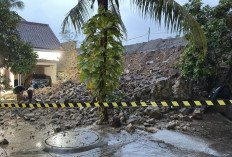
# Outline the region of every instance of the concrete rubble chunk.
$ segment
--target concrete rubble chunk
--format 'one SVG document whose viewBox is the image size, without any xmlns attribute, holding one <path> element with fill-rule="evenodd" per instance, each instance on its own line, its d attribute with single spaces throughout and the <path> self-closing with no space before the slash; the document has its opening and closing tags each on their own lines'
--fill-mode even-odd
<svg viewBox="0 0 232 157">
<path fill-rule="evenodd" d="M 126 126 L 126 131 L 129 133 L 134 133 L 135 129 L 135 128 L 131 123 Z"/>
<path fill-rule="evenodd" d="M 152 133 L 157 133 L 159 130 L 157 128 L 147 127 L 146 126 L 145 131 Z"/>
<path fill-rule="evenodd" d="M 121 122 L 120 117 L 113 117 L 112 124 L 113 127 L 117 128 L 121 127 Z"/>
<path fill-rule="evenodd" d="M 9 143 L 7 139 L 1 137 L 0 140 L 0 145 L 8 145 Z"/>
<path fill-rule="evenodd" d="M 54 133 L 58 133 L 62 131 L 61 127 L 55 127 L 54 129 Z"/>
<path fill-rule="evenodd" d="M 176 123 L 174 122 L 169 122 L 166 126 L 166 127 L 168 130 L 175 129 L 176 125 Z"/>
<path fill-rule="evenodd" d="M 192 115 L 194 119 L 202 120 L 203 118 L 203 109 L 201 108 L 195 108 L 195 109 Z"/>
<path fill-rule="evenodd" d="M 160 119 L 162 118 L 162 113 L 161 113 L 159 108 L 157 107 L 150 106 L 148 107 L 147 107 L 145 111 L 144 111 L 146 115 L 147 115 L 151 118 Z"/>
</svg>

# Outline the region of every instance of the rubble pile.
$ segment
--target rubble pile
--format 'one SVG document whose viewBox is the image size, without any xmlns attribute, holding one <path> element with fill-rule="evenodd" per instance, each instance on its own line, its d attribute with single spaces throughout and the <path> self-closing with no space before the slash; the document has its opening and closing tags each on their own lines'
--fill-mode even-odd
<svg viewBox="0 0 232 157">
<path fill-rule="evenodd" d="M 201 100 L 206 98 L 208 94 L 203 91 L 197 86 L 195 86 L 193 81 L 183 78 L 180 73 L 180 70 L 175 67 L 175 63 L 179 60 L 180 56 L 183 51 L 183 47 L 177 47 L 173 48 L 160 50 L 154 52 L 144 53 L 131 53 L 127 54 L 124 58 L 125 66 L 124 74 L 120 80 L 120 85 L 119 90 L 126 95 L 125 101 L 135 101 L 166 100 L 191 100 L 196 99 Z"/>
<path fill-rule="evenodd" d="M 155 133 L 159 130 L 166 129 L 171 130 L 192 131 L 194 132 L 198 130 L 190 125 L 194 118 L 195 119 L 199 120 L 203 119 L 203 110 L 200 109 L 188 108 L 185 107 L 180 109 L 176 108 L 158 107 L 151 107 L 135 108 L 126 108 L 119 111 L 118 109 L 109 109 L 109 122 L 111 126 L 116 127 L 120 127 L 126 130 L 131 133 L 133 133 L 135 129 L 145 130 L 146 131 Z M 51 127 L 53 132 L 57 133 L 58 132 L 73 129 L 79 126 L 85 126 L 95 124 L 99 119 L 99 112 L 97 107 L 91 108 L 23 108 L 0 109 L 0 113 L 1 117 L 0 122 L 2 130 L 7 130 L 11 120 L 17 120 L 17 122 L 26 122 L 36 126 L 37 130 L 43 130 Z"/>
<path fill-rule="evenodd" d="M 180 55 L 183 51 L 183 47 L 176 47 L 170 49 L 160 50 L 155 52 L 145 53 L 129 53 L 124 56 L 125 68 L 124 72 L 121 77 L 119 81 L 119 85 L 118 92 L 123 95 L 122 100 L 125 101 L 146 101 L 157 100 L 155 101 L 164 100 L 191 100 L 196 99 L 200 100 L 208 96 L 206 92 L 199 89 L 195 86 L 193 81 L 185 79 L 182 77 L 179 70 L 175 68 L 175 62 L 179 60 Z M 86 87 L 85 83 L 81 83 L 77 81 L 73 81 L 72 79 L 67 79 L 60 81 L 55 85 L 51 88 L 49 87 L 42 89 L 37 90 L 38 93 L 36 97 L 37 101 L 42 102 L 62 103 L 67 102 L 89 102 L 93 99 L 89 96 L 89 92 Z M 78 78 L 78 73 L 72 72 L 75 73 Z"/>
<path fill-rule="evenodd" d="M 179 60 L 180 55 L 183 51 L 183 46 L 179 46 L 148 52 L 127 53 L 124 57 L 125 69 L 119 81 L 119 87 L 117 91 L 122 94 L 121 100 L 129 102 L 134 101 L 186 100 L 199 100 L 207 98 L 207 92 L 203 91 L 190 80 L 187 80 L 182 77 L 179 70 L 175 67 L 175 63 Z M 123 126 L 127 131 L 132 133 L 136 129 L 140 129 L 155 133 L 159 129 L 176 129 L 184 131 L 197 131 L 196 129 L 191 127 L 191 122 L 194 118 L 199 120 L 203 118 L 203 110 L 198 108 L 190 108 L 153 107 L 139 108 L 109 109 L 110 122 L 112 126 L 117 127 Z M 24 121 L 33 122 L 34 125 L 38 125 L 38 128 L 43 128 L 48 125 L 52 125 L 55 132 L 72 129 L 80 125 L 90 125 L 96 122 L 99 118 L 98 108 L 61 108 L 57 109 L 53 108 L 36 108 L 34 109 L 13 109 L 10 113 L 10 117 L 15 117 L 18 119 L 23 119 Z M 86 83 L 81 83 L 76 79 L 72 79 L 73 77 L 78 78 L 79 73 L 75 68 L 70 70 L 65 75 L 71 75 L 69 76 L 64 76 L 52 87 L 48 87 L 36 90 L 36 95 L 32 103 L 55 103 L 92 102 L 93 99 L 86 87 Z M 7 114 L 5 110 L 0 110 L 0 114 L 4 115 Z M 3 127 L 4 127 L 5 122 L 2 121 Z M 24 101 L 19 103 L 28 103 Z"/>
<path fill-rule="evenodd" d="M 48 87 L 36 90 L 36 97 L 34 97 L 34 100 L 41 103 L 63 103 L 70 102 L 68 103 L 77 102 L 89 102 L 91 101 L 91 97 L 89 94 L 89 92 L 86 87 L 85 83 L 76 82 L 69 80 L 66 81 L 57 83 L 52 87 Z"/>
</svg>

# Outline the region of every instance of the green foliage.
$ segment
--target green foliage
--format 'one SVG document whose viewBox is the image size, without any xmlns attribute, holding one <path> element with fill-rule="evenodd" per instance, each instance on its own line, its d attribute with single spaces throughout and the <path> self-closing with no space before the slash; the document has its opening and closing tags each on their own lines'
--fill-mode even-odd
<svg viewBox="0 0 232 157">
<path fill-rule="evenodd" d="M 92 83 L 92 88 L 93 94 L 97 96 L 97 98 L 105 98 L 105 96 L 111 94 L 118 86 L 118 80 L 123 71 L 123 64 L 122 57 L 123 53 L 122 38 L 121 30 L 119 25 L 119 21 L 111 11 L 104 11 L 100 9 L 98 14 L 94 16 L 85 24 L 83 28 L 86 37 L 81 46 L 81 50 L 84 52 L 79 53 L 78 58 L 78 69 L 81 71 L 80 78 L 81 81 L 87 81 L 87 87 Z"/>
<path fill-rule="evenodd" d="M 17 29 L 19 23 L 21 19 L 16 12 L 12 11 L 10 11 L 9 6 L 10 5 L 1 1 L 0 2 L 0 67 L 4 67 L 8 68 L 11 67 L 11 71 L 16 74 L 17 73 L 27 74 L 32 68 L 34 68 L 37 62 L 37 55 L 33 50 L 31 45 L 27 43 L 24 43 L 21 39 L 19 33 Z"/>
<path fill-rule="evenodd" d="M 11 86 L 9 85 L 10 81 L 8 77 L 4 75 L 3 74 L 2 76 L 0 72 L 0 84 L 1 84 L 0 89 L 0 93 L 3 88 L 4 85 L 4 90 L 8 90 L 11 89 Z"/>
<path fill-rule="evenodd" d="M 0 3 L 4 3 L 8 5 L 9 8 L 23 9 L 24 7 L 24 3 L 22 1 L 14 0 L 0 0 Z"/>
<path fill-rule="evenodd" d="M 121 102 L 121 100 L 124 95 L 124 94 L 118 91 L 114 91 L 111 95 L 107 95 L 106 98 L 106 102 Z"/>
<path fill-rule="evenodd" d="M 186 9 L 186 8 L 177 3 L 175 0 L 131 0 L 131 4 L 139 11 L 144 18 L 150 18 L 151 21 L 157 21 L 160 25 L 163 18 L 165 26 L 169 31 L 169 27 L 173 31 L 177 31 L 185 33 L 191 33 L 191 39 L 195 44 L 200 46 L 203 50 L 203 54 L 205 55 L 207 50 L 207 43 L 206 38 L 199 24 L 194 18 Z M 65 32 L 66 27 L 71 23 L 75 30 L 80 32 L 81 28 L 92 15 L 93 7 L 95 2 L 98 3 L 98 7 L 103 5 L 107 11 L 106 8 L 110 8 L 112 12 L 116 15 L 117 20 L 118 20 L 124 34 L 127 36 L 127 31 L 123 22 L 121 18 L 119 7 L 120 0 L 80 0 L 67 14 L 63 22 L 62 27 L 62 31 Z"/>
<path fill-rule="evenodd" d="M 219 1 L 219 4 L 215 7 L 211 7 L 207 5 L 202 8 L 202 0 L 190 0 L 189 3 L 185 4 L 186 7 L 190 13 L 194 16 L 201 26 L 204 31 L 207 38 L 208 51 L 206 57 L 202 56 L 202 49 L 191 40 L 191 34 L 187 34 L 183 37 L 190 42 L 185 46 L 185 53 L 181 56 L 181 60 L 178 64 L 182 69 L 182 74 L 187 77 L 192 78 L 198 81 L 204 80 L 209 76 L 217 76 L 219 72 L 219 68 L 222 63 L 226 63 L 231 65 L 232 53 L 232 29 L 230 25 L 230 21 L 232 14 L 232 5 L 231 0 L 223 0 Z"/>
<path fill-rule="evenodd" d="M 15 54 L 14 59 L 13 61 L 8 63 L 7 65 L 8 69 L 10 67 L 12 72 L 16 74 L 28 74 L 31 70 L 35 68 L 37 61 L 38 54 L 37 56 L 37 54 L 33 52 L 33 48 L 32 48 L 31 44 L 22 42 L 19 42 L 18 45 L 17 53 Z"/>
</svg>

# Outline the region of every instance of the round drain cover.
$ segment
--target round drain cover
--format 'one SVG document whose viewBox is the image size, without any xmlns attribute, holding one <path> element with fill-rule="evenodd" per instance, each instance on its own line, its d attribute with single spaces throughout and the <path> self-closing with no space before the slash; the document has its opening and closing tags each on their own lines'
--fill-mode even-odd
<svg viewBox="0 0 232 157">
<path fill-rule="evenodd" d="M 88 130 L 84 131 L 71 131 L 61 132 L 53 135 L 49 137 L 45 140 L 45 151 L 49 152 L 60 153 L 69 153 L 80 152 L 92 149 L 98 147 L 102 145 L 102 141 L 100 136 L 97 132 Z"/>
</svg>

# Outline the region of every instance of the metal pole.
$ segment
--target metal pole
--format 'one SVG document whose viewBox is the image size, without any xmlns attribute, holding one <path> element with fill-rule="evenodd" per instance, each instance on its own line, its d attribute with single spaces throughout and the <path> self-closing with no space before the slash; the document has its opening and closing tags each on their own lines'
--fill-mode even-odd
<svg viewBox="0 0 232 157">
<path fill-rule="evenodd" d="M 22 77 L 20 73 L 18 76 L 18 86 L 21 86 L 22 84 Z"/>
</svg>

